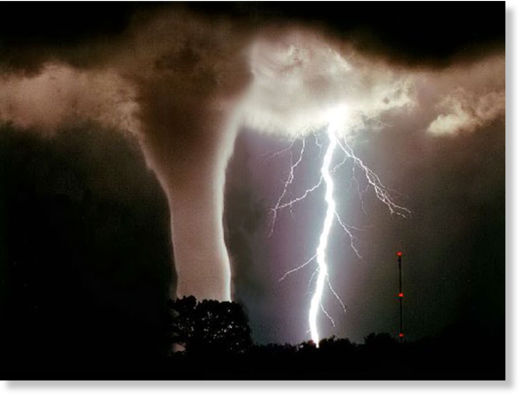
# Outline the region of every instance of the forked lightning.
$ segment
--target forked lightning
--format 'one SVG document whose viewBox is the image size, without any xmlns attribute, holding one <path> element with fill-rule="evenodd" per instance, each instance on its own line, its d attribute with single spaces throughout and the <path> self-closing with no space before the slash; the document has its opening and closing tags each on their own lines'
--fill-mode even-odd
<svg viewBox="0 0 520 397">
<path fill-rule="evenodd" d="M 318 319 L 320 311 L 329 319 L 334 327 L 334 321 L 323 305 L 323 296 L 326 285 L 332 294 L 340 303 L 344 311 L 346 311 L 345 305 L 332 287 L 329 277 L 329 264 L 327 258 L 327 251 L 331 230 L 335 220 L 349 238 L 351 248 L 357 257 L 362 258 L 355 244 L 356 238 L 352 231 L 358 229 L 345 223 L 337 212 L 334 194 L 335 187 L 333 176 L 350 158 L 353 164 L 353 178 L 360 190 L 360 186 L 354 174 L 355 166 L 361 170 L 367 182 L 367 188 L 371 188 L 379 200 L 386 205 L 390 213 L 405 217 L 411 213 L 408 209 L 395 203 L 378 176 L 357 157 L 351 147 L 342 136 L 343 112 L 337 110 L 331 113 L 330 120 L 326 133 L 328 141 L 327 148 L 322 162 L 320 178 L 317 183 L 306 189 L 303 194 L 295 198 L 284 201 L 288 194 L 289 187 L 294 181 L 296 170 L 303 160 L 305 149 L 305 140 L 302 140 L 302 144 L 297 161 L 292 162 L 288 176 L 284 184 L 284 188 L 275 205 L 271 210 L 272 216 L 270 235 L 273 233 L 277 219 L 278 211 L 292 206 L 303 200 L 310 194 L 318 190 L 324 183 L 325 187 L 324 199 L 326 206 L 326 212 L 316 253 L 303 263 L 287 271 L 280 279 L 281 281 L 291 274 L 316 261 L 317 265 L 310 282 L 317 276 L 308 314 L 308 320 L 312 341 L 319 347 L 320 336 L 318 326 Z M 339 147 L 343 155 L 342 161 L 336 165 L 332 166 L 334 155 Z M 362 192 L 358 191 L 360 199 L 362 199 Z M 317 137 L 315 143 L 320 146 Z M 287 150 L 292 149 L 293 143 Z"/>
</svg>

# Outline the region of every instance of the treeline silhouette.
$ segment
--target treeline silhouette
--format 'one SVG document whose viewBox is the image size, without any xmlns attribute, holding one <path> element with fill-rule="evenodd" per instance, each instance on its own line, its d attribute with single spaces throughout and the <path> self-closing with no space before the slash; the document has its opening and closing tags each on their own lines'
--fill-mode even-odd
<svg viewBox="0 0 520 397">
<path fill-rule="evenodd" d="M 92 313 L 84 312 L 85 320 L 77 335 L 59 334 L 56 338 L 46 334 L 47 341 L 37 334 L 38 324 L 33 324 L 32 330 L 21 329 L 24 341 L 13 339 L 15 343 L 7 347 L 2 372 L 2 379 L 111 379 L 262 380 L 502 380 L 505 375 L 504 345 L 499 338 L 488 340 L 457 326 L 438 337 L 403 343 L 387 333 L 372 333 L 364 338 L 364 343 L 355 343 L 346 338 L 331 337 L 321 340 L 318 349 L 312 341 L 305 341 L 297 345 L 285 344 L 258 345 L 253 343 L 247 317 L 241 305 L 235 302 L 198 301 L 192 296 L 167 302 L 163 324 L 146 331 L 143 324 L 133 323 L 118 316 L 112 318 L 106 313 L 95 318 Z"/>
<path fill-rule="evenodd" d="M 170 336 L 173 348 L 162 374 L 166 377 L 174 375 L 187 379 L 354 379 L 380 380 L 406 379 L 503 379 L 503 352 L 487 348 L 484 340 L 473 340 L 473 335 L 457 335 L 452 339 L 445 337 L 426 339 L 416 342 L 401 342 L 387 333 L 372 333 L 364 338 L 364 344 L 356 344 L 345 338 L 332 337 L 321 340 L 318 348 L 312 341 L 306 341 L 297 345 L 283 344 L 256 345 L 252 343 L 247 317 L 240 304 L 233 302 L 221 302 L 206 300 L 198 303 L 194 297 L 186 297 L 169 302 L 171 315 Z"/>
</svg>

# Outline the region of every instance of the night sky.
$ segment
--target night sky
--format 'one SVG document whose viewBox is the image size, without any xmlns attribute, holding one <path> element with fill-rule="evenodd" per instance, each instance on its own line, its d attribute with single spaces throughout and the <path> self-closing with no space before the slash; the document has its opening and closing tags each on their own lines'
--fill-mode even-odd
<svg viewBox="0 0 520 397">
<path fill-rule="evenodd" d="M 321 333 L 360 341 L 370 332 L 398 333 L 397 268 L 395 251 L 403 250 L 404 316 L 406 337 L 412 340 L 452 333 L 463 335 L 468 332 L 503 341 L 505 314 L 505 127 L 503 110 L 452 133 L 434 135 L 425 131 L 437 117 L 435 100 L 444 88 L 458 85 L 466 71 L 471 76 L 462 85 L 470 88 L 484 82 L 484 90 L 504 89 L 503 73 L 491 78 L 485 67 L 471 67 L 481 61 L 500 71 L 504 56 L 504 3 L 420 3 L 306 3 L 301 5 L 246 3 L 188 5 L 188 9 L 217 19 L 223 16 L 248 27 L 287 21 L 324 29 L 339 40 L 348 40 L 360 54 L 383 61 L 391 68 L 420 76 L 415 110 L 382 112 L 377 129 L 366 124 L 352 144 L 358 156 L 391 188 L 397 202 L 413 212 L 405 219 L 393 215 L 368 191 L 361 205 L 349 165 L 338 172 L 338 209 L 347 222 L 360 228 L 358 246 L 362 259 L 356 258 L 345 235 L 335 228 L 330 242 L 331 281 L 347 307 L 345 314 L 332 295 L 326 294 L 325 306 L 336 322 L 334 329 L 324 317 L 320 319 Z M 72 120 L 49 135 L 48 126 L 21 128 L 0 113 L 0 249 L 3 339 L 17 352 L 37 351 L 43 355 L 60 348 L 64 351 L 82 337 L 84 350 L 122 352 L 130 344 L 143 351 L 160 351 L 163 310 L 175 278 L 167 198 L 133 137 L 95 121 Z M 233 298 L 245 306 L 256 343 L 297 343 L 309 338 L 307 320 L 311 266 L 278 281 L 286 271 L 306 261 L 314 252 L 324 212 L 322 192 L 310 196 L 308 200 L 280 213 L 274 233 L 269 237 L 270 209 L 277 200 L 290 167 L 289 152 L 269 157 L 290 144 L 288 139 L 259 133 L 252 127 L 241 127 L 226 173 L 224 209 L 225 237 L 231 260 Z M 96 68 L 104 50 L 91 43 L 121 41 L 133 20 L 176 6 L 133 4 L 0 5 L 0 67 L 3 74 L 36 75 L 47 60 L 59 60 L 78 68 Z M 323 153 L 311 137 L 307 137 L 308 148 L 290 191 L 297 195 L 316 182 Z M 293 156 L 298 156 L 299 140 L 292 149 Z"/>
</svg>

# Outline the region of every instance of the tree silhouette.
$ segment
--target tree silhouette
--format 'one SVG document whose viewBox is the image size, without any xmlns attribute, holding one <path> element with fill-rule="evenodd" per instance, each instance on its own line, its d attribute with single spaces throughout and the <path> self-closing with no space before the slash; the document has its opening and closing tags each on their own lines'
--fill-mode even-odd
<svg viewBox="0 0 520 397">
<path fill-rule="evenodd" d="M 365 346 L 372 349 L 381 349 L 386 350 L 394 348 L 398 344 L 397 340 L 387 333 L 372 333 L 364 338 Z"/>
<path fill-rule="evenodd" d="M 346 338 L 342 339 L 339 339 L 334 336 L 326 339 L 321 340 L 319 348 L 322 354 L 350 354 L 354 353 L 356 347 L 350 340 Z"/>
<path fill-rule="evenodd" d="M 192 354 L 197 353 L 207 354 L 211 352 L 243 353 L 251 347 L 252 343 L 247 317 L 240 304 L 233 302 L 221 302 L 214 300 L 204 300 L 198 303 L 193 296 L 178 299 L 170 302 L 172 317 L 172 342 L 183 346 L 187 352 Z"/>
</svg>

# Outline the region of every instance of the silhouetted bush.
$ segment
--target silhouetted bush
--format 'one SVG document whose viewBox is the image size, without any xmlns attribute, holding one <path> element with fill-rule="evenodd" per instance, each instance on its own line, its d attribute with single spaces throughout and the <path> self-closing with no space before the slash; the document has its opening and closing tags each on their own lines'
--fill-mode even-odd
<svg viewBox="0 0 520 397">
<path fill-rule="evenodd" d="M 204 300 L 199 302 L 192 296 L 170 301 L 170 307 L 172 315 L 172 342 L 185 348 L 185 352 L 207 354 L 211 352 L 228 353 L 244 353 L 251 347 L 252 343 L 247 317 L 240 304 L 233 302 L 221 302 L 214 300 Z"/>
</svg>

